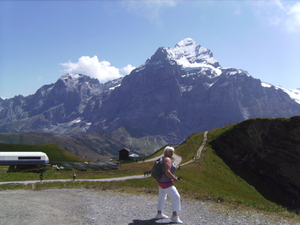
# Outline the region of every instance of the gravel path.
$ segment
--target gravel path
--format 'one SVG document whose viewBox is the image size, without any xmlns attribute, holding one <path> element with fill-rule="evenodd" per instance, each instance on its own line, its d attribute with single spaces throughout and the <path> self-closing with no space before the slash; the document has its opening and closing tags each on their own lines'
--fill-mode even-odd
<svg viewBox="0 0 300 225">
<path fill-rule="evenodd" d="M 46 190 L 24 190 L 0 191 L 0 225 L 10 225 L 14 224 L 23 225 L 42 225 L 51 225 L 55 224 L 64 225 L 124 225 L 139 224 L 139 225 L 162 224 L 170 224 L 168 219 L 160 220 L 154 220 L 156 209 L 157 196 L 148 194 L 146 195 L 136 195 L 120 193 L 106 190 L 76 189 L 50 189 Z M 190 201 L 182 200 L 182 210 L 179 214 L 184 223 L 192 225 L 199 224 L 213 224 L 217 225 L 230 224 L 238 224 L 242 225 L 253 224 L 276 224 L 280 225 L 287 224 L 297 224 L 278 217 L 274 215 L 266 215 L 256 212 L 241 212 L 229 210 L 220 204 L 214 203 L 195 201 Z M 170 201 L 168 199 L 164 213 L 170 216 L 171 212 Z"/>
</svg>

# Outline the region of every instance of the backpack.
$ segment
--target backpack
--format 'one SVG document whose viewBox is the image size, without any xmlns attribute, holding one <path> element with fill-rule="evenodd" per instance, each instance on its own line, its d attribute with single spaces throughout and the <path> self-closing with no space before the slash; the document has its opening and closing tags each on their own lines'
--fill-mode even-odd
<svg viewBox="0 0 300 225">
<path fill-rule="evenodd" d="M 162 176 L 164 173 L 164 157 L 160 157 L 162 158 L 157 159 L 152 168 L 151 173 L 151 177 L 152 177 L 157 180 L 160 180 Z"/>
</svg>

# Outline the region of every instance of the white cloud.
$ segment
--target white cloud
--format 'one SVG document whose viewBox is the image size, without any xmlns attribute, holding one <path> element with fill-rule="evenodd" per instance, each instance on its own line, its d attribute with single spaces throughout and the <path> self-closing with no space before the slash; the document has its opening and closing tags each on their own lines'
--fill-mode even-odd
<svg viewBox="0 0 300 225">
<path fill-rule="evenodd" d="M 275 5 L 277 5 L 279 9 L 284 10 L 285 10 L 285 8 L 282 3 L 281 0 L 276 0 L 274 1 Z"/>
<path fill-rule="evenodd" d="M 135 70 L 135 67 L 130 64 L 120 70 L 122 74 L 123 73 L 125 75 L 129 74 L 134 68 Z"/>
<path fill-rule="evenodd" d="M 174 6 L 179 2 L 181 1 L 177 0 L 146 0 L 142 1 L 130 0 L 123 0 L 123 3 L 127 8 L 130 12 L 132 12 L 141 17 L 143 17 L 158 25 L 161 25 L 162 21 L 161 22 L 160 16 L 163 11 L 165 8 L 169 8 Z"/>
<path fill-rule="evenodd" d="M 65 71 L 70 73 L 73 72 L 81 72 L 91 77 L 96 78 L 102 83 L 110 80 L 118 78 L 124 75 L 129 74 L 134 67 L 130 64 L 125 67 L 121 69 L 119 69 L 115 67 L 110 65 L 110 62 L 106 61 L 99 61 L 97 56 L 92 57 L 92 58 L 88 56 L 83 56 L 79 58 L 77 63 L 69 62 L 65 63 L 61 63 L 62 66 L 66 67 Z"/>
<path fill-rule="evenodd" d="M 255 5 L 256 15 L 260 17 L 263 21 L 267 21 L 269 25 L 280 26 L 281 26 L 286 30 L 290 32 L 293 32 L 300 31 L 300 2 L 298 1 L 288 1 L 278 0 L 274 0 L 272 1 L 255 1 L 253 4 Z"/>
<path fill-rule="evenodd" d="M 296 4 L 288 8 L 288 16 L 289 16 L 286 22 L 287 28 L 291 31 L 293 32 L 298 30 L 299 32 L 300 28 L 300 2 L 297 2 Z"/>
</svg>

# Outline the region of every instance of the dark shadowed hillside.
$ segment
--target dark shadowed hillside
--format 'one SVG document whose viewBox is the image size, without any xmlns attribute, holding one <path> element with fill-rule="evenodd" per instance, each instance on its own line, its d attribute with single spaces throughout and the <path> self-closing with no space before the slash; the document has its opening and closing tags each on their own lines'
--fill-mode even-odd
<svg viewBox="0 0 300 225">
<path fill-rule="evenodd" d="M 230 166 L 232 170 L 243 178 L 263 194 L 266 198 L 291 209 L 300 209 L 300 119 L 300 115 L 289 119 L 252 119 L 236 124 L 230 129 L 226 131 L 210 143 L 215 152 Z"/>
</svg>

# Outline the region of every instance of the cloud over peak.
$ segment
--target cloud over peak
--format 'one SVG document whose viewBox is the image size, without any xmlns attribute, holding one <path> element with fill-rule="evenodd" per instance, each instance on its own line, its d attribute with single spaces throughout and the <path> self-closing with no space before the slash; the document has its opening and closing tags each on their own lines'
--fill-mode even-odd
<svg viewBox="0 0 300 225">
<path fill-rule="evenodd" d="M 92 58 L 88 56 L 83 56 L 79 58 L 77 63 L 74 63 L 70 61 L 66 63 L 61 63 L 60 65 L 64 66 L 66 68 L 65 71 L 70 73 L 75 72 L 82 72 L 91 77 L 96 78 L 102 83 L 111 80 L 115 79 L 128 74 L 132 71 L 135 67 L 129 64 L 123 68 L 120 69 L 113 66 L 111 66 L 110 62 L 106 61 L 99 61 L 97 56 L 92 57 Z"/>
</svg>

